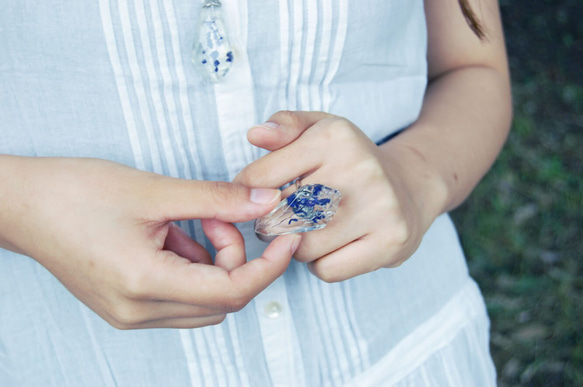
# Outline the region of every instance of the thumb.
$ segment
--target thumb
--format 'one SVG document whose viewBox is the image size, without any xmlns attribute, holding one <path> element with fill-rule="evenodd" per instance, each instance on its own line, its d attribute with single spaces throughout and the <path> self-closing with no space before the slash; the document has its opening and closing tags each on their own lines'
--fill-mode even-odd
<svg viewBox="0 0 583 387">
<path fill-rule="evenodd" d="M 267 213 L 277 205 L 281 198 L 281 193 L 278 189 L 264 188 L 251 188 L 232 183 L 215 181 L 201 181 L 170 178 L 159 179 L 150 192 L 151 206 L 158 220 L 169 221 L 199 219 L 216 219 L 226 222 L 243 222 L 252 220 Z"/>
<path fill-rule="evenodd" d="M 279 149 L 295 141 L 302 133 L 321 120 L 334 117 L 333 115 L 323 112 L 285 111 L 280 111 L 271 116 L 266 123 L 254 126 L 248 132 L 247 136 L 250 143 L 256 146 L 272 151 Z"/>
</svg>

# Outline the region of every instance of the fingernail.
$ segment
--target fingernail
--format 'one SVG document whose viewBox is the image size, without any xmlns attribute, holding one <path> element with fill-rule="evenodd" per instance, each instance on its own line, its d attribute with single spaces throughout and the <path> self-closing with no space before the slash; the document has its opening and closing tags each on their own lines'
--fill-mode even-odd
<svg viewBox="0 0 583 387">
<path fill-rule="evenodd" d="M 280 125 L 274 122 L 269 121 L 264 123 L 260 126 L 270 129 L 277 129 L 281 126 Z"/>
<path fill-rule="evenodd" d="M 293 235 L 294 238 L 290 247 L 291 252 L 292 256 L 296 251 L 298 247 L 301 240 L 301 236 L 298 234 Z"/>
<path fill-rule="evenodd" d="M 253 203 L 260 204 L 269 204 L 273 202 L 280 197 L 280 191 L 277 189 L 273 189 L 260 188 L 256 189 L 251 189 L 250 195 L 250 199 Z"/>
</svg>

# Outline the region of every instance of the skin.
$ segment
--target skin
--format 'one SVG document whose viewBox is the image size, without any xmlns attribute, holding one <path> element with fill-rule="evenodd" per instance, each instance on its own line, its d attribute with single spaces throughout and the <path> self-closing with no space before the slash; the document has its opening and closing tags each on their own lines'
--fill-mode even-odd
<svg viewBox="0 0 583 387">
<path fill-rule="evenodd" d="M 67 158 L 35 158 L 0 156 L 0 181 L 5 182 L 0 190 L 0 203 L 11 203 L 0 210 L 0 247 L 32 257 L 54 274 L 69 291 L 113 326 L 120 329 L 157 328 L 194 328 L 222 322 L 227 313 L 239 310 L 285 271 L 300 239 L 296 236 L 279 237 L 265 249 L 262 257 L 246 263 L 243 237 L 231 223 L 250 220 L 269 212 L 280 200 L 280 191 L 270 189 L 254 191 L 236 184 L 175 179 L 141 171 L 104 160 Z M 202 218 L 203 230 L 218 251 L 214 265 L 208 252 L 170 221 Z"/>
<path fill-rule="evenodd" d="M 420 119 L 397 138 L 378 148 L 357 127 L 343 118 L 319 112 L 279 112 L 269 120 L 279 125 L 275 130 L 262 125 L 249 130 L 250 143 L 274 151 L 246 168 L 236 179 L 237 184 L 181 180 L 148 173 L 103 160 L 67 158 L 34 158 L 0 155 L 0 203 L 11 203 L 0 210 L 0 247 L 32 257 L 53 273 L 72 293 L 113 326 L 120 329 L 157 328 L 192 328 L 221 323 L 227 313 L 239 310 L 285 271 L 295 250 L 297 259 L 307 262 L 314 274 L 326 281 L 338 281 L 384 267 L 395 267 L 407 259 L 415 250 L 428 227 L 438 215 L 455 207 L 464 200 L 493 162 L 506 137 L 511 116 L 509 80 L 497 5 L 493 0 L 472 4 L 488 33 L 488 41 L 480 42 L 466 25 L 455 0 L 426 1 L 429 33 L 429 86 Z M 251 220 L 268 212 L 280 201 L 279 193 L 273 190 L 252 192 L 249 187 L 274 187 L 307 173 L 304 183 L 324 183 L 343 191 L 343 202 L 333 222 L 325 229 L 303 235 L 280 236 L 267 247 L 262 257 L 246 263 L 243 238 L 231 223 Z M 207 251 L 173 225 L 173 220 L 202 219 L 203 229 L 219 252 L 213 264 Z M 309 151 L 312 144 L 326 142 L 327 153 Z M 297 164 L 296 154 L 310 155 Z M 261 204 L 252 202 L 262 196 Z"/>
<path fill-rule="evenodd" d="M 347 119 L 321 112 L 278 112 L 269 119 L 267 124 L 251 128 L 247 135 L 250 143 L 273 152 L 247 166 L 234 181 L 251 187 L 276 187 L 303 175 L 302 184 L 319 183 L 339 189 L 344 194 L 340 207 L 332 222 L 324 229 L 305 234 L 295 255 L 296 259 L 305 262 L 315 275 L 327 282 L 340 281 L 382 268 L 392 268 L 400 265 L 415 252 L 424 234 L 439 215 L 452 209 L 464 201 L 491 166 L 507 137 L 511 119 L 511 93 L 504 42 L 497 1 L 485 0 L 471 4 L 486 29 L 487 39 L 482 42 L 469 30 L 455 0 L 425 1 L 429 35 L 428 47 L 429 84 L 419 119 L 401 134 L 379 148 L 357 127 Z M 283 195 L 288 196 L 294 189 L 290 188 Z"/>
</svg>

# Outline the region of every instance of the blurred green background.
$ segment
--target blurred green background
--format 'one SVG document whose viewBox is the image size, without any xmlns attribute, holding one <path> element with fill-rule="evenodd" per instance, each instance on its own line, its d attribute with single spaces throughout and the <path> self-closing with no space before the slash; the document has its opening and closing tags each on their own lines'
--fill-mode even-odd
<svg viewBox="0 0 583 387">
<path fill-rule="evenodd" d="M 583 253 L 583 0 L 500 0 L 513 81 L 514 109 L 513 128 L 505 148 L 493 168 L 466 203 L 452 214 L 468 257 L 471 272 L 483 290 L 492 322 L 491 350 L 497 367 L 500 386 L 583 386 Z"/>
</svg>

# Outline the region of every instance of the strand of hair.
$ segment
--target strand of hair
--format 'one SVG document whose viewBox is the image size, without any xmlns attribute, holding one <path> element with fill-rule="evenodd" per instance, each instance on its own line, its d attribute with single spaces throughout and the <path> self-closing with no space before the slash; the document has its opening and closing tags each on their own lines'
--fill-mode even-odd
<svg viewBox="0 0 583 387">
<path fill-rule="evenodd" d="M 476 35 L 480 40 L 484 40 L 486 36 L 483 28 L 476 15 L 467 0 L 459 0 L 459 4 L 461 8 L 462 12 L 467 23 L 471 29 Z"/>
</svg>

